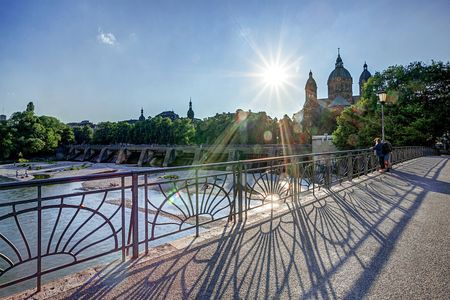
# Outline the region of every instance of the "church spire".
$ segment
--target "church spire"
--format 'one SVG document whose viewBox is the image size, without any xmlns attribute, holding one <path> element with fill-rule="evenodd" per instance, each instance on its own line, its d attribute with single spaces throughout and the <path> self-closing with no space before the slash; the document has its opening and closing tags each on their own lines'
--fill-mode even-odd
<svg viewBox="0 0 450 300">
<path fill-rule="evenodd" d="M 187 117 L 193 121 L 194 119 L 194 112 L 192 108 L 192 101 L 190 96 L 189 107 L 189 109 L 187 113 Z"/>
<path fill-rule="evenodd" d="M 141 107 L 141 114 L 139 118 L 139 121 L 144 121 L 145 119 L 144 115 L 143 114 L 143 107 Z"/>
<path fill-rule="evenodd" d="M 336 60 L 335 66 L 336 68 L 341 67 L 343 67 L 343 62 L 340 56 L 340 48 L 338 48 L 338 56 Z"/>
</svg>

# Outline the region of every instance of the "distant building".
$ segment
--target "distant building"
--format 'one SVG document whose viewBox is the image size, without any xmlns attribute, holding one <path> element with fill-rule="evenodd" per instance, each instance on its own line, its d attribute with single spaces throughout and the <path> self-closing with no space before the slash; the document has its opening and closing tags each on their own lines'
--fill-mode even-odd
<svg viewBox="0 0 450 300">
<path fill-rule="evenodd" d="M 125 122 L 131 125 L 132 125 L 138 122 L 140 120 L 134 119 L 130 119 L 128 120 L 124 120 L 120 122 Z"/>
<path fill-rule="evenodd" d="M 171 119 L 172 121 L 176 121 L 175 120 L 180 118 L 178 114 L 174 113 L 174 111 L 164 111 L 154 117 L 170 118 L 168 119 Z"/>
<path fill-rule="evenodd" d="M 68 126 L 73 127 L 77 127 L 90 126 L 91 128 L 95 128 L 96 126 L 96 125 L 92 123 L 88 120 L 84 120 L 80 122 L 75 122 L 67 123 Z"/>
<path fill-rule="evenodd" d="M 191 97 L 189 103 L 189 108 L 187 113 L 187 117 L 193 121 L 194 119 L 194 112 L 192 108 L 192 104 Z"/>
<path fill-rule="evenodd" d="M 1 114 L 0 117 L 0 121 L 6 121 L 7 120 L 7 116 L 3 114 Z"/>
<path fill-rule="evenodd" d="M 139 118 L 139 121 L 145 121 L 146 118 L 144 117 L 143 112 L 143 108 L 141 108 L 141 114 Z"/>
<path fill-rule="evenodd" d="M 367 82 L 371 75 L 367 68 L 367 64 L 364 63 L 362 72 L 359 79 L 359 89 L 360 95 L 353 95 L 352 88 L 353 80 L 348 70 L 344 66 L 343 61 L 338 50 L 338 56 L 336 60 L 335 68 L 330 74 L 327 81 L 328 89 L 328 98 L 317 98 L 317 85 L 310 70 L 309 77 L 305 86 L 305 102 L 302 110 L 294 114 L 293 118 L 307 129 L 316 126 L 321 114 L 325 110 L 330 110 L 339 115 L 341 110 L 346 107 L 356 103 L 360 98 L 364 84 Z"/>
</svg>

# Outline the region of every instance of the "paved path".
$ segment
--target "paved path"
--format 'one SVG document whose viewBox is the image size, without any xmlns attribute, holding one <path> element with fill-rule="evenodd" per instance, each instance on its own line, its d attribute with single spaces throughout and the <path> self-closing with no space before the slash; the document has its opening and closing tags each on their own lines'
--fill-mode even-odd
<svg viewBox="0 0 450 300">
<path fill-rule="evenodd" d="M 407 299 L 450 299 L 450 159 L 446 157 L 425 157 L 397 166 L 393 173 L 376 176 L 363 181 L 344 190 L 331 193 L 323 199 L 304 205 L 290 203 L 287 212 L 272 219 L 236 227 L 223 235 L 156 259 L 116 266 L 113 270 L 99 272 L 84 285 L 59 293 L 56 298 L 89 299 L 294 299 L 302 298 L 349 299 L 367 298 L 372 299 L 400 298 Z"/>
</svg>

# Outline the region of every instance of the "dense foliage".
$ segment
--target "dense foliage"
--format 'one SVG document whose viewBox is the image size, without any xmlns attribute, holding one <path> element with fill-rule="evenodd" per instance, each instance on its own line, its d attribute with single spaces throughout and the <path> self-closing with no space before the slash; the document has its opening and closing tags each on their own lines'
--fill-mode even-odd
<svg viewBox="0 0 450 300">
<path fill-rule="evenodd" d="M 65 124 L 53 117 L 45 116 L 36 116 L 34 112 L 34 105 L 31 101 L 24 112 L 15 112 L 8 121 L 0 121 L 0 159 L 2 160 L 39 155 L 44 155 L 53 153 L 55 149 L 61 145 L 69 144 L 74 142 L 74 135 L 72 129 Z"/>
<path fill-rule="evenodd" d="M 149 119 L 131 124 L 125 121 L 119 122 L 102 122 L 98 124 L 93 134 L 93 143 L 98 144 L 116 144 L 120 143 L 137 144 L 177 144 L 184 145 L 193 143 L 195 134 L 195 129 L 190 119 L 178 119 L 174 121 L 168 118 L 157 117 L 155 118 Z"/>
<path fill-rule="evenodd" d="M 71 128 L 53 117 L 35 115 L 33 102 L 29 103 L 25 111 L 14 113 L 7 121 L 0 121 L 0 160 L 4 160 L 45 155 L 54 153 L 55 149 L 63 145 L 75 144 L 176 144 L 180 145 L 197 144 L 218 144 L 222 145 L 235 144 L 303 144 L 308 142 L 311 135 L 320 132 L 333 132 L 333 142 L 341 149 L 358 148 L 370 146 L 374 138 L 381 136 L 381 107 L 378 102 L 377 91 L 386 90 L 388 94 L 388 102 L 385 106 L 385 136 L 395 145 L 432 145 L 437 138 L 449 133 L 450 127 L 448 120 L 450 113 L 450 63 L 434 62 L 430 65 L 417 62 L 406 66 L 393 66 L 381 73 L 375 74 L 365 85 L 362 97 L 357 104 L 338 112 L 323 111 L 319 117 L 317 128 L 303 128 L 285 115 L 280 121 L 269 116 L 264 112 L 255 113 L 238 110 L 234 113 L 224 113 L 193 122 L 185 117 L 174 121 L 168 118 L 157 117 L 135 122 L 101 122 L 94 128 L 88 125 Z M 334 120 L 338 113 L 337 128 Z"/>
<path fill-rule="evenodd" d="M 197 144 L 267 144 L 284 141 L 288 143 L 298 143 L 299 140 L 294 132 L 294 124 L 287 115 L 281 120 L 273 119 L 264 112 L 255 113 L 239 110 L 235 113 L 224 113 L 200 120 L 196 120 L 194 125 L 188 118 L 174 120 L 158 117 L 130 124 L 126 122 L 103 122 L 98 124 L 91 139 L 81 128 L 75 130 L 75 138 L 78 143 L 83 143 L 108 144 L 126 143 L 131 144 L 176 144 L 180 145 Z"/>
<path fill-rule="evenodd" d="M 345 109 L 337 120 L 338 127 L 333 134 L 333 142 L 341 149 L 358 148 L 370 146 L 374 138 L 381 136 L 381 106 L 378 102 L 377 91 L 383 90 L 387 91 L 388 97 L 384 110 L 385 120 L 385 138 L 397 146 L 406 145 L 433 145 L 437 138 L 450 131 L 449 117 L 450 113 L 450 63 L 432 62 L 430 66 L 419 62 L 412 63 L 407 66 L 393 66 L 381 73 L 375 74 L 365 85 L 361 100 L 355 105 Z"/>
<path fill-rule="evenodd" d="M 228 113 L 216 114 L 214 117 L 206 118 L 196 124 L 196 136 L 195 140 L 197 144 L 247 144 L 251 145 L 260 144 L 274 144 L 278 143 L 293 144 L 304 143 L 305 141 L 301 132 L 299 124 L 295 123 L 286 115 L 278 122 L 277 118 L 272 118 L 264 112 L 248 112 L 241 110 L 237 110 L 236 113 Z"/>
<path fill-rule="evenodd" d="M 273 119 L 264 112 L 255 113 L 238 110 L 234 113 L 215 114 L 216 116 L 198 120 L 193 124 L 191 120 L 186 118 L 174 120 L 158 117 L 132 123 L 126 121 L 118 122 L 101 122 L 94 128 L 89 125 L 69 127 L 52 117 L 44 116 L 39 117 L 34 114 L 34 106 L 31 102 L 27 107 L 26 111 L 14 113 L 10 119 L 0 123 L 0 159 L 4 160 L 17 158 L 22 156 L 29 157 L 52 153 L 58 147 L 62 145 L 77 144 L 174 144 L 180 145 L 199 144 L 218 144 L 222 145 L 235 144 L 273 144 L 277 143 L 292 144 L 305 143 L 306 140 L 298 124 L 294 122 L 286 115 L 281 120 Z"/>
</svg>

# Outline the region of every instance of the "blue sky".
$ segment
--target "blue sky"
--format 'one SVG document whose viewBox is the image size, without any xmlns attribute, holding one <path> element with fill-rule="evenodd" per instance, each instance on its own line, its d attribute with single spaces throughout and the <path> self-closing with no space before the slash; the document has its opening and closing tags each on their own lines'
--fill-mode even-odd
<svg viewBox="0 0 450 300">
<path fill-rule="evenodd" d="M 65 122 L 88 120 L 95 122 L 124 120 L 138 117 L 142 106 L 146 116 L 153 116 L 165 110 L 172 110 L 185 117 L 191 96 L 196 117 L 202 118 L 222 112 L 232 112 L 238 109 L 267 112 L 273 117 L 291 116 L 303 107 L 305 83 L 311 68 L 318 85 L 319 97 L 327 97 L 326 81 L 334 66 L 338 46 L 345 65 L 353 76 L 353 94 L 358 94 L 358 80 L 365 60 L 372 74 L 394 64 L 406 64 L 413 61 L 450 60 L 450 1 L 178 1 L 0 1 L 0 113 L 10 114 L 25 108 L 27 102 L 34 101 L 37 113 L 54 116 Z M 267 87 L 261 75 L 266 68 L 264 63 L 282 66 L 287 76 L 286 83 Z"/>
</svg>

